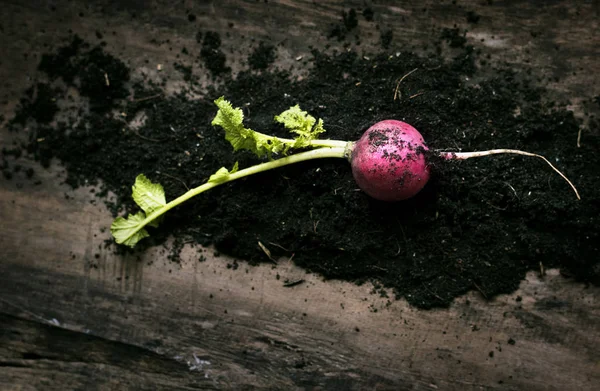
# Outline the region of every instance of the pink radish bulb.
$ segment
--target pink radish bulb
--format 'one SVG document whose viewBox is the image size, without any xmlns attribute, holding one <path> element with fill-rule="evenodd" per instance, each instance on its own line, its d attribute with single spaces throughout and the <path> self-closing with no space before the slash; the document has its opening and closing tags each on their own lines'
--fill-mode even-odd
<svg viewBox="0 0 600 391">
<path fill-rule="evenodd" d="M 355 144 L 351 156 L 351 163 L 353 176 L 359 187 L 370 196 L 376 199 L 386 201 L 399 201 L 413 197 L 425 186 L 430 177 L 430 169 L 426 161 L 425 153 L 428 149 L 421 134 L 413 127 L 405 122 L 394 120 L 384 120 L 371 126 Z"/>
</svg>

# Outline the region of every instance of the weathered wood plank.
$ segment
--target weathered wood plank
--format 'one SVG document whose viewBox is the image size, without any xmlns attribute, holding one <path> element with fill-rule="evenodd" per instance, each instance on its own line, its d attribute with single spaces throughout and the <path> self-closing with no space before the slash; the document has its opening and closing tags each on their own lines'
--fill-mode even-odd
<svg viewBox="0 0 600 391">
<path fill-rule="evenodd" d="M 27 386 L 34 388 L 77 389 L 112 389 L 125 386 L 140 389 L 171 389 L 175 387 L 183 389 L 214 389 L 214 383 L 209 379 L 190 373 L 187 363 L 170 359 L 148 350 L 117 342 L 107 340 L 84 333 L 44 324 L 36 321 L 28 321 L 5 315 L 0 315 L 1 332 L 3 343 L 0 349 L 0 365 L 5 376 L 0 381 L 3 389 L 26 382 Z"/>
</svg>

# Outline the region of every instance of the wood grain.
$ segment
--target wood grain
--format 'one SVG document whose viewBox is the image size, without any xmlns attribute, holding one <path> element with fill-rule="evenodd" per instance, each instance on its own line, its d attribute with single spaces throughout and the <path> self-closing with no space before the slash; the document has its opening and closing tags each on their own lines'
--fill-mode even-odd
<svg viewBox="0 0 600 391">
<path fill-rule="evenodd" d="M 227 267 L 234 260 L 215 256 L 210 249 L 186 247 L 181 265 L 168 261 L 163 247 L 134 255 L 118 256 L 104 245 L 111 216 L 87 189 L 72 190 L 60 183 L 64 177 L 58 164 L 45 171 L 32 162 L 22 162 L 35 168 L 42 185 L 37 186 L 17 176 L 11 182 L 0 178 L 0 389 L 58 389 L 234 389 L 519 390 L 593 390 L 600 382 L 600 289 L 575 283 L 551 269 L 544 278 L 532 271 L 516 293 L 487 301 L 475 291 L 457 300 L 448 310 L 419 311 L 400 301 L 371 295 L 372 286 L 323 280 L 298 269 L 284 259 L 275 265 Z M 69 28 L 93 42 L 96 30 L 103 31 L 108 50 L 122 57 L 137 71 L 156 72 L 155 64 L 172 64 L 180 47 L 196 50 L 194 37 L 197 29 L 212 29 L 230 36 L 223 41 L 226 48 L 252 48 L 249 37 L 283 43 L 278 50 L 280 66 L 288 66 L 298 55 L 308 55 L 308 45 L 342 47 L 340 43 L 326 39 L 328 28 L 339 22 L 342 9 L 364 6 L 362 1 L 225 1 L 86 2 L 87 7 L 56 0 L 56 11 L 48 13 L 48 2 L 0 2 L 4 10 L 0 16 L 0 79 L 4 81 L 2 113 L 9 117 L 22 91 L 27 87 L 44 44 L 56 45 Z M 386 0 L 372 4 L 376 25 L 393 28 L 396 45 L 431 41 L 440 27 L 469 27 L 468 40 L 491 55 L 492 62 L 517 64 L 554 80 L 551 85 L 557 95 L 571 101 L 576 112 L 581 115 L 590 98 L 599 94 L 598 5 L 594 2 L 555 1 L 541 8 L 537 2 L 513 2 L 447 1 L 401 2 Z M 360 16 L 360 50 L 377 50 L 379 32 Z M 467 26 L 465 15 L 470 10 L 482 16 L 478 25 Z M 20 136 L 0 129 L 0 144 L 6 145 Z M 244 66 L 242 54 L 228 56 L 235 70 Z M 303 283 L 287 288 L 283 282 L 303 279 Z M 187 9 L 198 17 L 194 24 L 187 21 Z M 177 89 L 177 73 L 173 71 L 170 89 Z"/>
</svg>

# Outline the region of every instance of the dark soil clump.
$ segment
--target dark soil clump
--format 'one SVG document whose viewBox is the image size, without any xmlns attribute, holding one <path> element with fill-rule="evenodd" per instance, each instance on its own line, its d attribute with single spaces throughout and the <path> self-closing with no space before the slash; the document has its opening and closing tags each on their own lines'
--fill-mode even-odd
<svg viewBox="0 0 600 391">
<path fill-rule="evenodd" d="M 389 29 L 385 29 L 387 30 L 382 31 L 380 37 L 381 46 L 385 49 L 389 48 L 393 38 L 393 30 Z"/>
<path fill-rule="evenodd" d="M 213 75 L 218 76 L 225 73 L 228 73 L 232 70 L 226 66 L 226 55 L 221 49 L 221 39 L 219 34 L 215 32 L 209 31 L 203 35 L 198 32 L 197 39 L 198 41 L 202 40 L 202 45 L 200 53 L 200 56 L 205 66 Z"/>
<path fill-rule="evenodd" d="M 349 12 L 343 12 L 343 22 L 345 27 L 347 31 L 351 31 L 358 26 L 358 22 L 356 10 L 354 9 L 350 9 Z"/>
<path fill-rule="evenodd" d="M 450 47 L 457 48 L 464 46 L 466 44 L 467 40 L 464 34 L 461 34 L 458 28 L 449 29 L 447 28 L 442 31 L 442 38 L 446 40 L 449 43 Z"/>
<path fill-rule="evenodd" d="M 358 26 L 358 21 L 357 14 L 355 9 L 350 9 L 348 12 L 344 11 L 342 13 L 342 18 L 341 23 L 334 26 L 329 33 L 328 38 L 336 38 L 340 41 L 344 40 L 347 34 L 353 30 Z"/>
<path fill-rule="evenodd" d="M 479 15 L 473 11 L 468 11 L 466 15 L 466 19 L 468 23 L 472 24 L 476 24 L 478 23 L 480 19 L 480 15 Z"/>
<path fill-rule="evenodd" d="M 55 115 L 59 110 L 55 97 L 57 95 L 57 91 L 52 88 L 47 84 L 43 83 L 37 83 L 34 87 L 30 87 L 25 93 L 25 97 L 21 99 L 18 113 L 11 122 L 11 125 L 18 124 L 25 125 L 28 119 L 33 119 L 39 124 L 46 124 L 52 121 Z"/>
<path fill-rule="evenodd" d="M 262 70 L 266 69 L 275 61 L 276 57 L 276 48 L 272 45 L 260 42 L 258 47 L 252 52 L 248 58 L 248 62 L 251 69 L 258 70 Z"/>
<path fill-rule="evenodd" d="M 139 84 L 119 108 L 130 119 L 143 112 L 146 119 L 141 127 L 131 130 L 126 119 L 96 111 L 80 116 L 78 124 L 39 125 L 32 134 L 28 152 L 46 165 L 55 156 L 67 167 L 67 182 L 74 187 L 95 182 L 118 195 L 113 211 L 136 210 L 129 195 L 136 175 L 142 173 L 164 185 L 168 201 L 203 182 L 221 166 L 231 167 L 237 160 L 242 168 L 259 162 L 247 153 L 233 153 L 220 130 L 209 125 L 216 111 L 212 100 L 223 95 L 245 111 L 246 126 L 265 133 L 287 135 L 283 127 L 273 122 L 273 116 L 296 104 L 324 121 L 327 139 L 357 140 L 370 125 L 384 119 L 398 119 L 410 123 L 422 133 L 431 150 L 482 150 L 494 148 L 520 148 L 545 155 L 574 181 L 584 198 L 579 202 L 564 181 L 537 159 L 509 156 L 474 159 L 459 163 L 431 159 L 434 177 L 417 197 L 397 204 L 375 201 L 356 188 L 348 162 L 341 159 L 302 163 L 258 175 L 219 187 L 169 212 L 161 226 L 139 244 L 141 248 L 164 243 L 169 236 L 206 245 L 213 243 L 218 251 L 254 263 L 270 261 L 256 243 L 262 242 L 274 256 L 294 257 L 296 264 L 326 277 L 358 282 L 374 280 L 421 308 L 446 306 L 456 297 L 476 288 L 488 298 L 515 290 L 528 270 L 556 267 L 579 280 L 600 283 L 598 252 L 600 217 L 599 137 L 590 131 L 579 149 L 574 142 L 580 125 L 572 113 L 545 102 L 544 92 L 511 70 L 499 70 L 475 83 L 466 81 L 464 75 L 476 72 L 474 53 L 458 31 L 448 30 L 444 36 L 459 53 L 448 61 L 437 55 L 422 57 L 407 51 L 401 56 L 373 53 L 365 56 L 352 52 L 330 54 L 314 51 L 310 75 L 298 82 L 282 71 L 243 72 L 217 89 L 208 89 L 205 99 L 191 100 L 184 93 L 168 97 L 155 88 Z M 129 75 L 118 60 L 77 40 L 72 45 L 44 58 L 40 67 L 50 78 L 72 83 L 76 69 L 84 69 L 85 95 L 108 108 L 117 104 L 113 98 L 124 97 L 123 86 Z M 207 32 L 202 38 L 202 56 L 213 75 L 228 71 L 217 34 Z M 97 76 L 112 66 L 119 70 L 115 87 L 120 88 L 107 99 L 105 87 L 95 84 Z M 417 68 L 398 88 L 398 99 L 392 99 L 399 78 Z M 52 65 L 60 62 L 73 71 L 64 72 Z M 24 104 L 17 116 L 32 114 Z"/>
<path fill-rule="evenodd" d="M 40 62 L 39 70 L 45 73 L 52 79 L 61 79 L 68 85 L 77 87 L 82 96 L 89 98 L 90 110 L 105 111 L 111 109 L 114 100 L 125 98 L 128 94 L 126 84 L 130 79 L 129 70 L 121 60 L 105 54 L 100 46 L 90 49 L 89 45 L 76 35 L 70 44 L 58 50 L 56 54 L 45 54 Z"/>
<path fill-rule="evenodd" d="M 180 63 L 175 63 L 174 65 L 174 69 L 175 69 L 179 72 L 180 72 L 183 77 L 184 81 L 188 82 L 192 80 L 193 75 L 192 68 L 191 66 L 186 66 Z"/>
</svg>

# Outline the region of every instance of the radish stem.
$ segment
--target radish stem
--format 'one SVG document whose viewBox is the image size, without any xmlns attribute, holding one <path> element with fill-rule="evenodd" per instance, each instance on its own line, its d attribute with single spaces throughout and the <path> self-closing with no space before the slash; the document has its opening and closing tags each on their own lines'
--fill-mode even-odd
<svg viewBox="0 0 600 391">
<path fill-rule="evenodd" d="M 338 140 L 323 140 L 315 139 L 317 140 L 312 140 L 310 141 L 308 146 L 311 147 L 319 147 L 340 148 L 346 148 L 350 142 Z M 279 139 L 282 140 L 280 141 L 293 143 L 295 141 L 293 140 L 283 139 Z"/>
<path fill-rule="evenodd" d="M 513 154 L 540 158 L 544 161 L 557 173 L 569 184 L 575 193 L 578 199 L 581 200 L 581 198 L 578 191 L 571 181 L 547 159 L 541 155 L 524 151 L 511 149 L 495 149 L 491 150 L 472 152 L 445 152 L 440 154 L 440 156 L 448 160 L 453 159 L 465 160 L 470 158 L 486 156 L 498 154 Z"/>
<path fill-rule="evenodd" d="M 341 148 L 345 148 L 349 142 L 340 140 L 320 139 L 315 139 L 307 142 L 306 147 L 318 147 Z M 281 138 L 254 131 L 254 134 L 258 135 L 262 137 L 267 140 L 277 140 L 284 144 L 293 145 L 297 141 L 294 139 Z"/>
<path fill-rule="evenodd" d="M 354 143 L 344 142 L 344 147 L 333 148 L 325 147 L 305 152 L 303 152 L 243 169 L 229 175 L 222 182 L 208 182 L 201 185 L 188 191 L 147 216 L 135 229 L 131 230 L 129 235 L 122 240 L 126 240 L 133 236 L 140 230 L 166 212 L 193 197 L 222 184 L 256 174 L 292 164 L 314 159 L 329 158 L 348 158 L 353 144 Z"/>
</svg>

